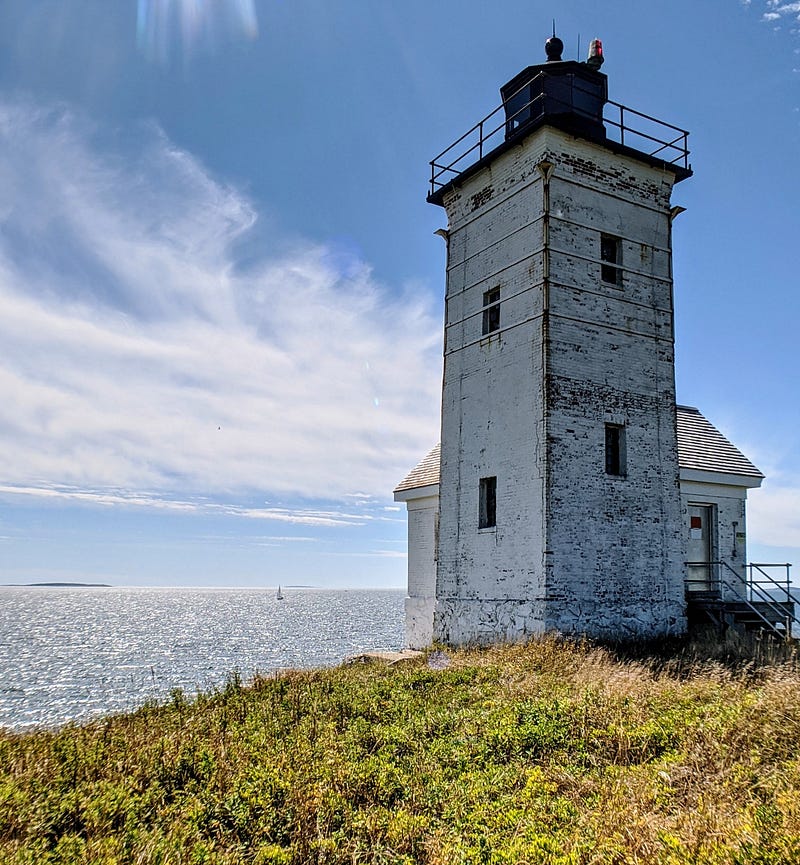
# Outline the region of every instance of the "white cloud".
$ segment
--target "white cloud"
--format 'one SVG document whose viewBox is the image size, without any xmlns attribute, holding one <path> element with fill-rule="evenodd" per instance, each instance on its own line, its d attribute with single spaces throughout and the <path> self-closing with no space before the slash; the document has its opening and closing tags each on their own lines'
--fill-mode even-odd
<svg viewBox="0 0 800 865">
<path fill-rule="evenodd" d="M 333 552 L 325 554 L 333 557 L 356 558 L 371 558 L 394 559 L 407 559 L 407 554 L 405 551 L 385 550 L 373 550 L 362 552 L 351 551 L 343 552 Z"/>
<path fill-rule="evenodd" d="M 331 511 L 308 509 L 265 508 L 251 508 L 229 507 L 224 510 L 230 515 L 254 519 L 260 519 L 319 527 L 330 527 L 361 526 L 370 519 L 362 515 L 356 515 Z"/>
<path fill-rule="evenodd" d="M 787 16 L 796 16 L 800 15 L 800 2 L 782 2 L 782 0 L 767 0 L 766 6 L 769 11 L 764 12 L 762 16 L 762 20 L 767 21 L 774 21 L 779 20 Z"/>
<path fill-rule="evenodd" d="M 52 486 L 20 486 L 1 484 L 0 495 L 10 499 L 23 497 L 56 503 L 79 504 L 98 507 L 122 506 L 132 508 L 211 515 L 223 515 L 246 519 L 253 519 L 320 527 L 362 526 L 370 522 L 391 523 L 399 520 L 383 515 L 383 508 L 376 508 L 374 512 L 362 511 L 357 514 L 330 508 L 292 507 L 248 507 L 237 504 L 215 502 L 202 499 L 171 499 L 162 495 L 126 491 L 94 490 L 83 490 Z M 289 538 L 269 538 L 269 540 L 289 540 Z M 313 540 L 310 538 L 292 538 L 292 540 Z"/>
<path fill-rule="evenodd" d="M 773 9 L 776 13 L 783 14 L 791 14 L 800 13 L 800 2 L 792 2 L 786 3 L 779 0 L 768 0 L 768 6 Z"/>
<path fill-rule="evenodd" d="M 96 149 L 96 130 L 67 111 L 0 104 L 0 302 L 4 311 L 0 321 L 0 473 L 8 487 L 50 495 L 89 496 L 98 501 L 176 508 L 197 506 L 181 499 L 202 494 L 223 499 L 245 492 L 329 499 L 349 494 L 384 496 L 436 438 L 440 372 L 440 323 L 426 296 L 377 285 L 365 262 L 349 261 L 322 245 L 300 244 L 244 270 L 236 265 L 236 246 L 258 219 L 251 204 L 236 190 L 214 181 L 198 162 L 152 129 L 134 158 Z M 242 516 L 315 525 L 338 516 L 242 508 Z"/>
<path fill-rule="evenodd" d="M 772 487 L 768 482 L 764 489 L 752 492 L 748 499 L 747 512 L 749 541 L 765 545 L 785 548 L 792 547 L 800 549 L 800 485 L 778 486 Z"/>
<path fill-rule="evenodd" d="M 131 507 L 143 507 L 148 509 L 191 512 L 196 512 L 212 507 L 209 503 L 183 500 L 171 500 L 151 494 L 108 490 L 102 491 L 83 490 L 45 485 L 32 486 L 1 484 L 0 494 L 9 497 L 26 497 L 57 502 L 79 503 L 96 506 L 108 506 L 123 505 Z M 213 507 L 219 510 L 219 505 Z"/>
<path fill-rule="evenodd" d="M 320 538 L 304 536 L 268 536 L 264 538 L 264 540 L 273 542 L 286 543 L 315 543 L 319 541 Z"/>
</svg>

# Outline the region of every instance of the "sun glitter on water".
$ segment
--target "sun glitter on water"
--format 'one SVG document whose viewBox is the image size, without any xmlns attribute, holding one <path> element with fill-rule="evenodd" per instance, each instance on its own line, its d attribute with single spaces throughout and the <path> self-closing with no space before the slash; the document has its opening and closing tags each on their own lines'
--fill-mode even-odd
<svg viewBox="0 0 800 865">
<path fill-rule="evenodd" d="M 166 65 L 179 56 L 185 60 L 198 53 L 213 53 L 223 45 L 242 40 L 254 40 L 258 35 L 258 24 L 254 0 L 138 0 L 137 13 L 137 45 L 149 60 Z"/>
</svg>

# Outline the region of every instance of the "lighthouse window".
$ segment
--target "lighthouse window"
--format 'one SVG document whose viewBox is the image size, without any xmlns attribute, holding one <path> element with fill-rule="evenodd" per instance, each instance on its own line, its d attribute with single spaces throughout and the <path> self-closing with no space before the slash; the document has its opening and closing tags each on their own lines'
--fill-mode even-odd
<svg viewBox="0 0 800 865">
<path fill-rule="evenodd" d="M 479 503 L 479 529 L 496 527 L 496 501 L 497 477 L 480 478 Z"/>
<path fill-rule="evenodd" d="M 624 426 L 617 424 L 605 424 L 605 470 L 608 475 L 621 476 L 626 475 L 625 430 Z"/>
<path fill-rule="evenodd" d="M 605 234 L 601 234 L 600 250 L 601 254 L 601 281 L 616 285 L 621 285 L 622 279 L 622 271 L 619 266 L 621 263 L 621 243 L 620 238 Z"/>
<path fill-rule="evenodd" d="M 500 288 L 494 288 L 484 293 L 483 298 L 483 309 L 482 334 L 487 335 L 500 329 Z"/>
</svg>

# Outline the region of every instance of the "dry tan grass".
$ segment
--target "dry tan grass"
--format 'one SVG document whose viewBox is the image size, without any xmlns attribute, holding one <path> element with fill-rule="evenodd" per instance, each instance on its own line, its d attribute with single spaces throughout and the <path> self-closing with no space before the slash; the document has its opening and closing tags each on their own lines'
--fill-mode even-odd
<svg viewBox="0 0 800 865">
<path fill-rule="evenodd" d="M 525 645 L 449 652 L 445 669 L 430 669 L 424 660 L 391 668 L 364 665 L 260 679 L 247 688 L 234 681 L 220 692 L 188 701 L 177 693 L 169 704 L 54 733 L 0 736 L 0 863 L 43 863 L 425 863 L 429 865 L 523 863 L 647 863 L 733 865 L 800 862 L 800 674 L 793 648 L 672 644 L 616 647 L 546 638 Z"/>
</svg>

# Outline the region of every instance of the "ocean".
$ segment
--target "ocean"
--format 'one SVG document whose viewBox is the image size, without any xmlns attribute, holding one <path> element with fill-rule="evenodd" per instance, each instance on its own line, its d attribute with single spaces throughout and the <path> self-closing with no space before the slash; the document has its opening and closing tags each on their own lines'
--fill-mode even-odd
<svg viewBox="0 0 800 865">
<path fill-rule="evenodd" d="M 245 680 L 281 669 L 329 666 L 366 650 L 403 648 L 403 591 L 326 590 L 284 587 L 282 600 L 277 599 L 275 589 L 38 587 L 0 587 L 0 727 L 18 731 L 38 727 L 53 727 L 132 709 L 149 700 L 164 700 L 178 687 L 188 694 L 223 686 L 233 672 Z"/>
</svg>

